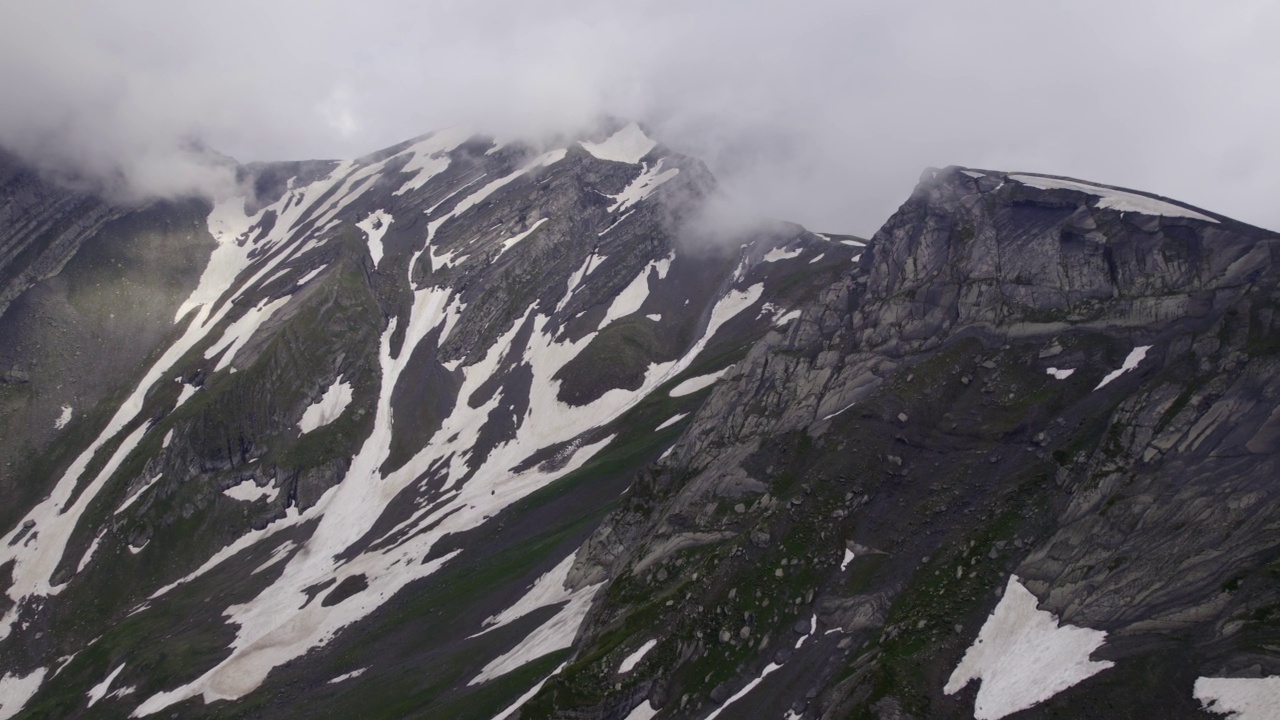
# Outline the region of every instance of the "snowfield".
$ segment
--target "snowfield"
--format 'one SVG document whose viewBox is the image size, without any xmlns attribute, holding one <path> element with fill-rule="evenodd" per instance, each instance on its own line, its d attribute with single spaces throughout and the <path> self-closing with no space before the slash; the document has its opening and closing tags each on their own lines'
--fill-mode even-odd
<svg viewBox="0 0 1280 720">
<path fill-rule="evenodd" d="M 1038 609 L 1038 599 L 1024 587 L 1017 576 L 1011 576 L 1000 601 L 944 687 L 945 694 L 959 693 L 971 680 L 980 680 L 974 711 L 975 720 L 996 720 L 1039 703 L 1113 665 L 1110 661 L 1092 661 L 1089 656 L 1105 642 L 1106 632 L 1060 624 L 1051 613 Z"/>
<path fill-rule="evenodd" d="M 1081 192 L 1102 198 L 1097 202 L 1097 207 L 1149 215 L 1187 218 L 1209 222 L 1218 223 L 1215 219 L 1175 204 L 1138 194 L 1077 181 L 1033 175 L 1019 174 L 1012 174 L 1007 177 L 1016 182 L 1043 190 L 1061 189 Z"/>
</svg>

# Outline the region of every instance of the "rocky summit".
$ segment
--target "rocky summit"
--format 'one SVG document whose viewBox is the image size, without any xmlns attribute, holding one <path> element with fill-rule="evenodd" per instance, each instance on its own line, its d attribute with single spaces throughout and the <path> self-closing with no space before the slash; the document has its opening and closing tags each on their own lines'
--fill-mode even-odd
<svg viewBox="0 0 1280 720">
<path fill-rule="evenodd" d="M 745 217 L 701 162 L 668 149 L 635 124 L 608 120 L 595 129 L 541 143 L 505 142 L 463 130 L 439 131 L 353 161 L 227 164 L 241 192 L 229 197 L 124 203 L 52 180 L 7 154 L 0 163 L 0 718 L 383 718 L 649 720 L 653 718 L 1277 718 L 1280 695 L 1280 236 L 1163 197 L 1066 178 L 953 167 L 926 171 L 908 200 L 870 240 Z"/>
</svg>

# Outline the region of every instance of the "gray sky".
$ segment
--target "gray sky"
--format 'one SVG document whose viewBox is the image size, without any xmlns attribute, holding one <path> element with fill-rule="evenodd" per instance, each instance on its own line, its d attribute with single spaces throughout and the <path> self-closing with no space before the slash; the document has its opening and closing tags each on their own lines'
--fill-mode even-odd
<svg viewBox="0 0 1280 720">
<path fill-rule="evenodd" d="M 812 229 L 869 235 L 904 200 L 924 167 L 954 164 L 1067 175 L 1156 192 L 1270 228 L 1280 229 L 1280 43 L 1280 4 L 1269 0 L 1057 2 L 759 2 L 754 0 L 614 3 L 599 0 L 403 1 L 272 0 L 187 3 L 153 0 L 14 2 L 0 3 L 0 143 L 44 164 L 124 180 L 138 193 L 208 191 L 221 177 L 179 150 L 193 139 L 242 160 L 356 156 L 445 125 L 467 124 L 509 135 L 575 127 L 604 112 L 647 121 L 670 146 L 703 157 L 731 191 L 767 214 L 804 223 Z"/>
</svg>

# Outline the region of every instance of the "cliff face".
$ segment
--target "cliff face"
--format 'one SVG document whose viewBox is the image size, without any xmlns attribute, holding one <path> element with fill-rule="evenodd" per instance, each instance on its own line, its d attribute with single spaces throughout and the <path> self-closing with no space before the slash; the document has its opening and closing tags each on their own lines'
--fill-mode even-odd
<svg viewBox="0 0 1280 720">
<path fill-rule="evenodd" d="M 703 717 L 755 677 L 767 676 L 733 712 L 756 716 L 984 717 L 1012 713 L 1106 717 L 1157 710 L 1171 716 L 1199 716 L 1195 682 L 1202 677 L 1275 675 L 1276 565 L 1277 345 L 1275 235 L 1160 199 L 1061 179 L 952 168 L 927 172 L 914 194 L 873 238 L 855 270 L 826 290 L 786 331 L 769 334 L 710 396 L 668 457 L 641 473 L 644 479 L 587 543 L 573 575 L 581 581 L 612 580 L 583 634 L 578 656 L 593 660 L 549 683 L 539 711 L 559 717 L 562 705 L 582 703 L 606 718 L 646 694 L 671 717 Z M 1060 623 L 1107 633 L 1092 659 L 1113 665 L 1058 688 L 996 696 L 1010 672 L 988 671 L 978 695 L 953 674 L 1012 579 Z M 639 670 L 620 676 L 598 671 L 652 638 L 658 641 Z M 1053 676 L 1018 648 L 1003 647 L 1001 661 Z"/>
</svg>

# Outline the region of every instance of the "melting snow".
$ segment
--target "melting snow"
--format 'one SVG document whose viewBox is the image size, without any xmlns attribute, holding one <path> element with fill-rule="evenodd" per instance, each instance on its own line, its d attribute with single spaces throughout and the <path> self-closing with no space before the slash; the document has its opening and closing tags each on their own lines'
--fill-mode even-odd
<svg viewBox="0 0 1280 720">
<path fill-rule="evenodd" d="M 655 432 L 660 431 L 674 425 L 690 414 L 688 413 L 680 413 L 670 418 L 655 428 Z"/>
<path fill-rule="evenodd" d="M 654 261 L 645 266 L 627 287 L 622 290 L 615 298 L 608 309 L 599 327 L 603 329 L 615 320 L 631 315 L 640 309 L 649 295 L 649 281 L 651 273 L 657 272 L 659 279 L 663 279 L 670 265 L 671 257 L 660 260 Z"/>
<path fill-rule="evenodd" d="M 122 663 L 117 667 L 102 681 L 90 689 L 87 694 L 88 700 L 88 707 L 91 707 L 104 697 L 106 696 L 112 683 L 123 669 L 126 664 Z"/>
<path fill-rule="evenodd" d="M 340 675 L 329 680 L 326 684 L 337 684 L 347 680 L 357 678 L 366 672 L 368 668 L 362 668 Z"/>
<path fill-rule="evenodd" d="M 483 623 L 485 629 L 473 637 L 483 634 L 506 625 L 540 608 L 568 601 L 573 594 L 565 588 L 569 572 L 576 558 L 576 551 L 537 579 L 523 597 L 504 611 L 488 618 Z"/>
<path fill-rule="evenodd" d="M 798 649 L 803 646 L 808 639 L 813 636 L 816 630 L 817 620 L 816 613 L 811 618 L 811 620 L 808 632 L 800 637 L 796 642 L 793 649 Z"/>
<path fill-rule="evenodd" d="M 0 720 L 7 720 L 18 714 L 39 688 L 46 672 L 46 668 L 39 668 L 25 676 L 20 676 L 7 672 L 0 680 Z"/>
<path fill-rule="evenodd" d="M 364 232 L 367 238 L 368 246 L 375 269 L 384 253 L 382 240 L 390 225 L 393 220 L 392 216 L 384 210 L 380 209 L 375 211 L 362 221 L 355 225 Z"/>
<path fill-rule="evenodd" d="M 632 710 L 623 720 L 651 720 L 657 715 L 659 711 L 654 709 L 650 701 L 645 701 Z"/>
<path fill-rule="evenodd" d="M 257 574 L 277 564 L 281 561 L 287 558 L 290 551 L 298 546 L 294 541 L 290 540 L 283 543 L 274 550 L 269 559 L 253 570 L 250 574 Z"/>
<path fill-rule="evenodd" d="M 293 296 L 288 295 L 274 300 L 263 299 L 259 304 L 232 323 L 226 330 L 220 340 L 209 347 L 204 354 L 204 359 L 211 359 L 222 352 L 214 372 L 224 369 L 229 366 L 237 353 L 251 338 L 258 328 L 286 303 Z"/>
<path fill-rule="evenodd" d="M 1138 194 L 1076 181 L 1029 175 L 1008 175 L 1011 180 L 1043 190 L 1061 189 L 1078 191 L 1102 198 L 1096 203 L 1099 208 L 1112 209 L 1124 212 L 1135 212 L 1148 215 L 1181 217 L 1217 223 L 1215 219 L 1189 209 L 1164 201 Z"/>
<path fill-rule="evenodd" d="M 404 152 L 412 152 L 414 156 L 407 162 L 400 172 L 415 174 L 406 182 L 393 194 L 398 196 L 422 187 L 433 177 L 448 168 L 451 159 L 445 154 L 457 147 L 471 137 L 471 132 L 462 128 L 450 128 L 436 133 L 408 148 Z"/>
<path fill-rule="evenodd" d="M 183 383 L 178 397 L 175 403 L 174 410 L 181 406 L 196 393 L 199 388 L 196 386 Z"/>
<path fill-rule="evenodd" d="M 341 375 L 335 382 L 328 387 L 320 399 L 306 408 L 298 424 L 301 434 L 305 434 L 332 423 L 342 414 L 352 400 L 352 388 L 350 384 L 341 380 Z"/>
<path fill-rule="evenodd" d="M 308 272 L 304 275 L 295 283 L 295 287 L 302 287 L 317 276 L 327 268 L 327 265 L 323 265 Z"/>
<path fill-rule="evenodd" d="M 617 212 L 626 210 L 648 197 L 662 184 L 675 177 L 679 172 L 678 168 L 660 171 L 664 161 L 660 159 L 653 167 L 646 167 L 619 195 L 609 196 L 615 203 L 609 208 L 609 212 Z"/>
<path fill-rule="evenodd" d="M 782 667 L 781 665 L 774 663 L 770 663 L 765 667 L 760 676 L 751 681 L 739 691 L 729 698 L 719 707 L 709 715 L 707 716 L 706 720 L 713 720 L 732 704 L 743 697 L 763 681 L 766 677 Z"/>
<path fill-rule="evenodd" d="M 701 390 L 715 383 L 733 367 L 732 365 L 719 371 L 705 375 L 688 379 L 680 383 L 669 391 L 669 396 L 674 397 L 680 397 L 692 394 Z"/>
<path fill-rule="evenodd" d="M 1119 369 L 1113 371 L 1103 378 L 1099 384 L 1095 387 L 1095 390 L 1102 388 L 1126 372 L 1135 369 L 1146 356 L 1147 352 L 1152 346 L 1137 346 L 1128 355 Z"/>
<path fill-rule="evenodd" d="M 844 572 L 852 561 L 855 559 L 855 554 L 853 551 L 846 548 L 840 566 L 840 571 Z"/>
<path fill-rule="evenodd" d="M 781 327 L 800 317 L 801 313 L 801 309 L 795 309 L 778 317 L 772 321 L 772 325 L 775 327 Z"/>
<path fill-rule="evenodd" d="M 500 255 L 515 245 L 528 237 L 540 227 L 544 223 L 549 219 L 544 217 L 535 222 L 529 229 L 513 237 L 503 241 L 501 245 Z"/>
<path fill-rule="evenodd" d="M 1016 575 L 1010 577 L 1002 598 L 944 687 L 945 694 L 953 694 L 961 690 L 972 680 L 981 679 L 973 713 L 977 720 L 994 720 L 1033 706 L 1111 666 L 1111 661 L 1090 661 L 1090 655 L 1105 643 L 1106 632 L 1067 625 L 1060 625 L 1053 614 L 1039 609 L 1036 597 L 1023 587 Z"/>
<path fill-rule="evenodd" d="M 617 673 L 622 674 L 627 673 L 634 669 L 641 661 L 657 644 L 657 639 L 650 639 L 643 644 L 636 650 L 625 658 L 620 664 Z"/>
<path fill-rule="evenodd" d="M 1059 380 L 1064 380 L 1071 376 L 1075 371 L 1075 369 L 1061 369 L 1054 367 L 1046 368 L 1046 373 Z"/>
<path fill-rule="evenodd" d="M 541 680 L 509 706 L 498 714 L 491 720 L 506 720 L 537 694 L 549 679 L 560 673 L 568 663 L 562 663 L 546 677 Z"/>
<path fill-rule="evenodd" d="M 768 263 L 775 262 L 796 257 L 802 254 L 803 250 L 799 248 L 788 250 L 784 248 L 774 248 L 763 256 L 762 261 Z"/>
<path fill-rule="evenodd" d="M 273 501 L 278 495 L 279 490 L 276 486 L 262 487 L 258 486 L 251 480 L 245 480 L 238 484 L 223 490 L 223 494 L 233 499 L 246 502 L 253 502 L 264 498 L 269 501 Z"/>
<path fill-rule="evenodd" d="M 157 473 L 157 475 L 146 481 L 144 485 L 126 499 L 113 513 L 118 515 L 130 506 L 144 493 L 162 477 L 164 473 Z M 165 445 L 167 446 L 168 435 L 166 435 L 166 440 Z"/>
<path fill-rule="evenodd" d="M 87 548 L 77 567 L 77 573 L 83 572 L 90 562 L 101 542 L 105 534 L 105 528 L 97 535 Z"/>
<path fill-rule="evenodd" d="M 633 164 L 637 163 L 655 147 L 657 143 L 646 136 L 642 129 L 636 123 L 631 123 L 602 142 L 597 144 L 584 141 L 580 143 L 585 150 L 594 156 L 602 160 Z"/>
<path fill-rule="evenodd" d="M 1221 678 L 1199 677 L 1194 686 L 1194 697 L 1201 701 L 1207 711 L 1228 716 L 1229 720 L 1274 720 L 1280 707 L 1280 675 L 1263 678 Z"/>
<path fill-rule="evenodd" d="M 63 405 L 61 408 L 61 414 L 55 421 L 54 425 L 55 429 L 62 429 L 71 421 L 73 409 L 70 405 Z"/>
<path fill-rule="evenodd" d="M 476 685 L 500 676 L 549 653 L 571 647 L 579 629 L 585 619 L 595 594 L 604 585 L 596 584 L 581 589 L 571 594 L 568 603 L 552 618 L 535 630 L 515 647 L 487 664 L 477 676 L 467 684 Z"/>
</svg>

